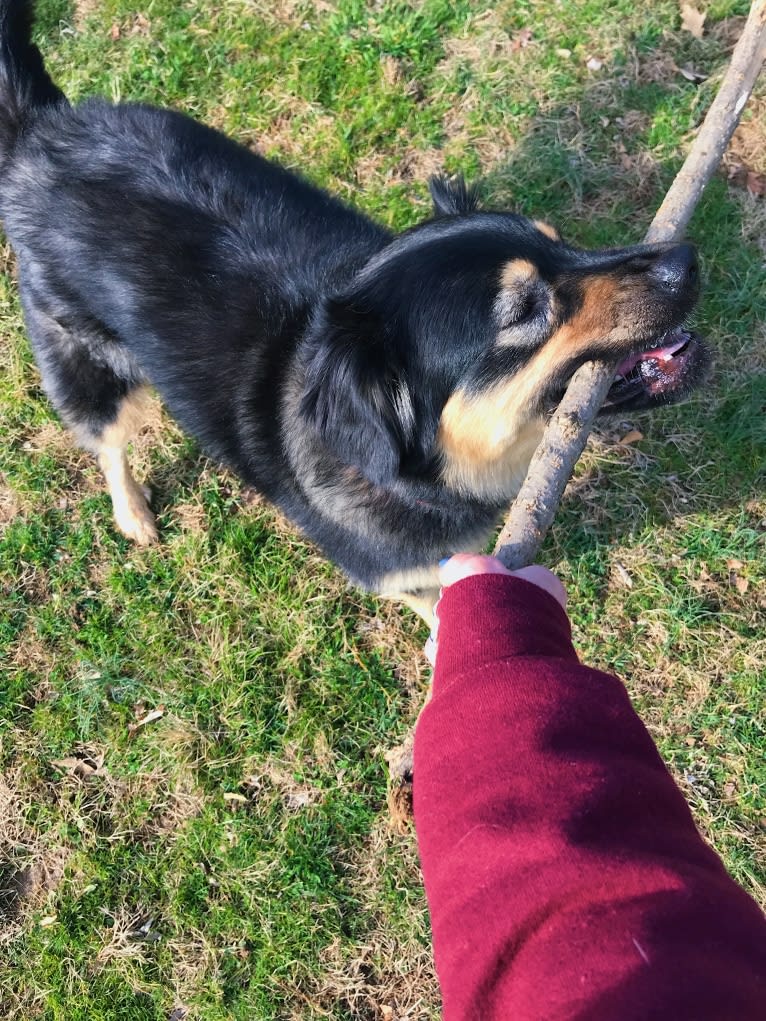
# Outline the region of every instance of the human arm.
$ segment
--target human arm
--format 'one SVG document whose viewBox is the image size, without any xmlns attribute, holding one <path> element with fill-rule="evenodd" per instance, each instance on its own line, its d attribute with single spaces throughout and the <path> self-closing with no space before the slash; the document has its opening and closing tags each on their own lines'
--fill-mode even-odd
<svg viewBox="0 0 766 1021">
<path fill-rule="evenodd" d="M 440 623 L 432 699 L 422 713 L 415 735 L 414 809 L 446 1021 L 513 1019 L 517 1021 L 680 1019 L 737 1021 L 766 1017 L 766 923 L 756 904 L 733 882 L 698 833 L 686 804 L 617 678 L 580 665 L 572 645 L 569 622 L 560 604 L 536 586 L 513 576 L 469 577 L 446 589 L 438 607 Z"/>
</svg>

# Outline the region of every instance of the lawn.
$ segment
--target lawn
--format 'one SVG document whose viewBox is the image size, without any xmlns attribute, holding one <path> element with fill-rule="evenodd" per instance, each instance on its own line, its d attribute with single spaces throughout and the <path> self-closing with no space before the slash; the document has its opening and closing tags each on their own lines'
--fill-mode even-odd
<svg viewBox="0 0 766 1021">
<path fill-rule="evenodd" d="M 410 613 L 355 591 L 287 523 L 198 450 L 158 407 L 133 452 L 137 475 L 151 483 L 162 532 L 159 546 L 139 550 L 115 532 L 98 471 L 65 435 L 43 394 L 23 329 L 9 248 L 0 248 L 0 1009 L 3 1018 L 72 1021 L 434 1020 L 440 1013 L 414 838 L 393 832 L 387 820 L 384 752 L 412 725 L 427 682 L 422 627 Z M 94 94 L 175 106 L 274 157 L 397 229 L 429 215 L 426 178 L 441 167 L 479 180 L 486 203 L 543 217 L 583 246 L 639 241 L 708 107 L 748 5 L 738 0 L 710 0 L 702 39 L 683 29 L 677 2 L 569 0 L 366 2 L 359 0 L 149 0 L 138 9 L 125 0 L 40 0 L 36 34 L 54 77 L 73 100 Z M 766 170 L 766 86 L 761 82 L 726 161 L 733 179 L 719 176 L 709 187 L 689 231 L 700 250 L 707 288 L 696 321 L 717 354 L 714 375 L 698 396 L 683 406 L 602 426 L 582 460 L 541 558 L 567 583 L 577 645 L 586 661 L 621 675 L 706 833 L 736 879 L 766 904 L 766 555 L 766 462 L 765 201 L 738 184 Z"/>
</svg>

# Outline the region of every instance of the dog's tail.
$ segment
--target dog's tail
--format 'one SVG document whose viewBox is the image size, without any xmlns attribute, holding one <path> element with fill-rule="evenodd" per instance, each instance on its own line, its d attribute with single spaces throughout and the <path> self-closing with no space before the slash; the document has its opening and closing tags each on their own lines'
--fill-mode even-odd
<svg viewBox="0 0 766 1021">
<path fill-rule="evenodd" d="M 66 101 L 62 92 L 54 85 L 45 68 L 38 48 L 31 40 L 31 32 L 34 10 L 33 0 L 0 0 L 0 160 L 9 153 L 32 113 L 41 107 Z"/>
</svg>

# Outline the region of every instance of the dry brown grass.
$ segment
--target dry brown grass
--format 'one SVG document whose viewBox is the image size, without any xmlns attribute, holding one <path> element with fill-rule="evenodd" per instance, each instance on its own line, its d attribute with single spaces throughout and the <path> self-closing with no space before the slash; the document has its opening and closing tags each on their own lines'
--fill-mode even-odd
<svg viewBox="0 0 766 1021">
<path fill-rule="evenodd" d="M 375 924 L 351 957 L 338 940 L 330 943 L 322 953 L 322 974 L 314 988 L 306 996 L 306 1001 L 321 1017 L 336 1018 L 340 1007 L 351 1016 L 368 1021 L 424 1021 L 432 1016 L 431 1009 L 438 996 L 429 943 L 424 927 L 425 913 L 413 922 L 418 922 L 408 934 L 394 933 L 386 929 L 384 909 L 386 876 L 391 868 L 417 870 L 417 856 L 414 838 L 403 838 L 392 833 L 388 819 L 382 816 L 372 829 L 366 842 L 348 863 L 349 874 L 353 876 L 353 893 L 365 907 Z M 290 1016 L 298 1020 L 303 1014 L 296 1012 Z"/>
<path fill-rule="evenodd" d="M 360 188 L 367 188 L 373 185 L 386 186 L 404 184 L 423 181 L 443 170 L 444 164 L 445 150 L 439 148 L 419 149 L 405 144 L 397 148 L 397 157 L 395 165 L 391 166 L 389 160 L 381 153 L 371 152 L 359 158 L 355 163 L 354 172 L 356 181 Z"/>
<path fill-rule="evenodd" d="M 102 8 L 101 0 L 74 0 L 73 7 L 73 20 L 74 26 L 79 32 L 83 29 L 87 20 L 94 15 L 99 13 Z"/>
<path fill-rule="evenodd" d="M 290 25 L 302 24 L 308 15 L 314 13 L 318 14 L 333 13 L 337 10 L 337 5 L 326 0 L 244 0 L 247 6 L 264 19 Z"/>
<path fill-rule="evenodd" d="M 501 15 L 493 9 L 467 19 L 462 35 L 446 39 L 444 49 L 445 55 L 439 66 L 439 71 L 447 75 L 452 74 L 462 65 L 468 64 L 481 73 L 491 73 L 500 63 L 513 60 L 520 60 L 528 46 L 535 46 L 531 33 L 522 31 L 511 35 L 503 28 Z M 498 69 L 498 77 L 502 72 Z"/>
<path fill-rule="evenodd" d="M 751 169 L 766 174 L 766 89 L 763 95 L 753 97 L 750 102 L 747 113 L 734 133 L 730 145 L 730 152 L 744 163 Z"/>
<path fill-rule="evenodd" d="M 429 682 L 430 668 L 423 655 L 424 625 L 409 611 L 390 601 L 380 600 L 373 616 L 361 615 L 357 627 L 361 648 L 374 653 L 390 668 L 402 685 L 404 693 L 410 701 L 412 710 L 416 711 L 425 694 Z"/>
<path fill-rule="evenodd" d="M 19 937 L 29 913 L 41 909 L 52 897 L 63 876 L 72 850 L 57 843 L 56 834 L 44 834 L 29 819 L 34 813 L 34 802 L 37 795 L 27 784 L 21 767 L 8 769 L 0 779 L 0 946 Z"/>
<path fill-rule="evenodd" d="M 10 523 L 22 513 L 22 503 L 20 497 L 6 482 L 0 474 L 0 537 Z"/>
</svg>

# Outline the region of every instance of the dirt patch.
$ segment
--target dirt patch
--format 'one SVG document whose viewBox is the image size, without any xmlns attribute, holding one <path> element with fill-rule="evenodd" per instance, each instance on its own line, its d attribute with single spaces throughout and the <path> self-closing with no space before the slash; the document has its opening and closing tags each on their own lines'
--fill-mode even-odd
<svg viewBox="0 0 766 1021">
<path fill-rule="evenodd" d="M 14 521 L 21 513 L 22 509 L 21 502 L 17 494 L 3 481 L 2 476 L 0 476 L 0 536 L 13 520 Z"/>
<path fill-rule="evenodd" d="M 531 33 L 523 31 L 510 35 L 502 26 L 502 17 L 497 11 L 490 10 L 468 20 L 466 34 L 446 40 L 444 48 L 445 56 L 438 66 L 440 73 L 451 75 L 462 66 L 467 64 L 480 72 L 486 72 L 497 62 L 517 59 L 521 53 L 532 42 Z"/>
<path fill-rule="evenodd" d="M 412 911 L 409 922 L 399 932 L 384 924 L 386 885 L 395 873 L 398 882 L 420 881 L 415 842 L 392 834 L 386 818 L 381 817 L 365 844 L 347 865 L 355 895 L 373 920 L 370 931 L 353 948 L 335 939 L 322 950 L 322 972 L 315 988 L 308 991 L 312 1006 L 326 1009 L 328 1017 L 338 1017 L 341 1004 L 345 1015 L 367 1021 L 423 1021 L 430 1017 L 433 1004 L 440 1001 L 427 932 L 427 914 L 424 900 L 421 914 Z M 292 1015 L 297 1020 L 305 1015 L 296 1010 Z"/>
<path fill-rule="evenodd" d="M 401 683 L 405 693 L 417 702 L 422 701 L 430 674 L 430 668 L 423 653 L 423 643 L 425 639 L 424 627 L 420 621 L 394 602 L 381 599 L 374 617 L 363 617 L 356 626 L 362 648 L 377 655 L 392 671 L 394 675 Z"/>
<path fill-rule="evenodd" d="M 24 912 L 40 906 L 50 892 L 57 888 L 63 876 L 68 854 L 61 848 L 57 853 L 49 852 L 33 863 L 18 869 L 11 866 L 3 870 L 0 866 L 0 919 L 15 920 Z"/>
<path fill-rule="evenodd" d="M 75 28 L 79 31 L 83 29 L 87 20 L 100 10 L 102 6 L 99 0 L 75 0 L 73 7 L 73 23 Z"/>
<path fill-rule="evenodd" d="M 25 790 L 20 780 L 20 770 L 12 770 L 4 777 L 0 777 L 0 944 L 14 938 L 27 913 L 40 907 L 61 882 L 70 853 L 66 848 L 45 843 L 45 838 L 36 832 L 27 822 L 27 814 L 32 803 L 32 792 Z"/>
</svg>

